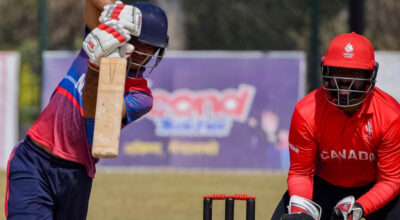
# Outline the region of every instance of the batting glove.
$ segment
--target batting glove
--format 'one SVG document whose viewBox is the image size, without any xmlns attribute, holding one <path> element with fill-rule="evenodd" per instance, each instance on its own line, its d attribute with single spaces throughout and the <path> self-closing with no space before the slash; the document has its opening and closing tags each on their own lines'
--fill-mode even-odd
<svg viewBox="0 0 400 220">
<path fill-rule="evenodd" d="M 284 214 L 281 218 L 281 220 L 319 220 L 321 217 L 322 210 L 320 206 L 316 203 L 312 201 L 305 198 L 298 196 L 294 195 L 292 196 L 291 196 L 288 208 L 289 214 Z"/>
<path fill-rule="evenodd" d="M 357 202 L 355 202 L 355 198 L 352 196 L 348 196 L 338 202 L 334 208 L 332 215 L 331 220 L 360 220 L 363 216 L 363 209 L 361 205 Z"/>
<path fill-rule="evenodd" d="M 89 33 L 85 39 L 83 43 L 83 48 L 87 54 L 89 58 L 89 67 L 93 69 L 98 71 L 101 57 L 106 57 L 111 55 L 117 57 L 126 58 L 130 56 L 134 49 L 133 45 L 126 43 L 131 37 L 129 31 L 125 29 L 117 21 L 113 20 L 101 24 Z"/>
<path fill-rule="evenodd" d="M 140 35 L 142 20 L 141 22 L 142 16 L 141 12 L 138 8 L 131 5 L 126 5 L 124 4 L 120 1 L 116 1 L 116 3 L 114 4 L 110 4 L 105 6 L 103 11 L 99 19 L 100 23 L 104 23 L 112 20 L 116 20 L 121 24 L 123 25 L 125 29 L 129 30 L 131 35 L 138 36 Z"/>
</svg>

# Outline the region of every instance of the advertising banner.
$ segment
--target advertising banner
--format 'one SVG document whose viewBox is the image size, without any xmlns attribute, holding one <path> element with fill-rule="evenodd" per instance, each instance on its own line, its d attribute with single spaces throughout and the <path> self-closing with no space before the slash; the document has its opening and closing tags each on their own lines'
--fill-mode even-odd
<svg viewBox="0 0 400 220">
<path fill-rule="evenodd" d="M 121 131 L 120 151 L 117 159 L 101 159 L 99 166 L 116 166 L 120 167 L 139 166 L 155 166 L 180 168 L 255 169 L 287 169 L 289 164 L 287 139 L 291 116 L 296 102 L 304 95 L 305 55 L 301 52 L 237 52 L 215 51 L 188 52 L 168 51 L 167 55 L 148 78 L 154 99 L 153 108 L 149 114 L 127 126 Z M 47 52 L 45 59 L 45 80 L 44 88 L 49 87 L 54 89 L 58 82 L 51 78 L 61 78 L 58 74 L 66 72 L 67 68 L 62 70 L 60 63 L 72 63 L 72 58 L 52 56 L 52 52 Z M 52 91 L 44 91 L 43 97 L 50 97 Z"/>
<path fill-rule="evenodd" d="M 15 52 L 0 52 L 0 169 L 6 169 L 8 159 L 13 147 L 17 143 L 18 133 L 18 96 L 19 74 L 20 58 L 19 53 Z"/>
<path fill-rule="evenodd" d="M 44 109 L 47 105 L 54 90 L 66 74 L 75 57 L 77 54 L 76 52 L 66 51 L 45 51 L 43 54 L 43 69 L 44 73 L 42 85 L 43 85 L 42 90 L 41 105 L 41 109 Z"/>
</svg>

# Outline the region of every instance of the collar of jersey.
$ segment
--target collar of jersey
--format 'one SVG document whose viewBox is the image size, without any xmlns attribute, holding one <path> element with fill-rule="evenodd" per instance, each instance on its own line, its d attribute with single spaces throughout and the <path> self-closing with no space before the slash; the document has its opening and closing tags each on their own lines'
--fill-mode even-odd
<svg viewBox="0 0 400 220">
<path fill-rule="evenodd" d="M 371 101 L 374 94 L 374 90 L 362 104 L 361 108 L 355 114 L 350 117 L 352 118 L 356 118 L 367 117 L 373 114 L 373 108 L 370 107 Z M 325 99 L 328 105 L 328 111 L 333 112 L 337 112 L 343 114 L 345 114 L 342 109 L 330 103 Z"/>
</svg>

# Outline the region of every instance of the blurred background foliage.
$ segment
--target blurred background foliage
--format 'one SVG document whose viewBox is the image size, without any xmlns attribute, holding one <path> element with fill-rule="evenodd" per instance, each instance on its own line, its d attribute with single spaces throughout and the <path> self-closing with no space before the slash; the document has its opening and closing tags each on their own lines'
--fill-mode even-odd
<svg viewBox="0 0 400 220">
<path fill-rule="evenodd" d="M 309 58 L 311 25 L 311 8 L 313 0 L 218 0 L 153 0 L 153 2 L 166 10 L 169 20 L 170 50 L 259 50 L 263 51 L 278 50 L 304 50 Z M 19 103 L 20 107 L 20 122 L 29 124 L 35 120 L 40 110 L 40 89 L 41 81 L 39 67 L 39 0 L 0 0 L 0 50 L 18 50 L 21 54 L 20 83 Z M 47 36 L 46 45 L 48 50 L 79 50 L 83 39 L 84 31 L 84 0 L 65 1 L 47 0 Z M 370 0 L 365 2 L 365 26 L 364 35 L 369 38 L 377 50 L 400 50 L 399 35 L 400 4 L 394 0 Z M 349 31 L 349 0 L 316 0 L 319 4 L 319 54 L 324 54 L 331 39 L 338 34 Z M 133 2 L 128 0 L 124 2 Z"/>
</svg>

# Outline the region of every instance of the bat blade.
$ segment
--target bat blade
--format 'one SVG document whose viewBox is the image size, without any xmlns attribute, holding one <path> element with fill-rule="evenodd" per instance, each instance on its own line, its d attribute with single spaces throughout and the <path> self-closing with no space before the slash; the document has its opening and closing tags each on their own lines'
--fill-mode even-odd
<svg viewBox="0 0 400 220">
<path fill-rule="evenodd" d="M 123 103 L 124 105 L 123 97 L 124 91 L 127 60 L 122 58 L 110 57 L 105 57 L 101 59 L 100 68 L 98 90 L 97 97 L 94 130 L 93 139 L 92 156 L 98 158 L 114 158 L 118 156 L 119 141 L 120 137 Z"/>
</svg>

